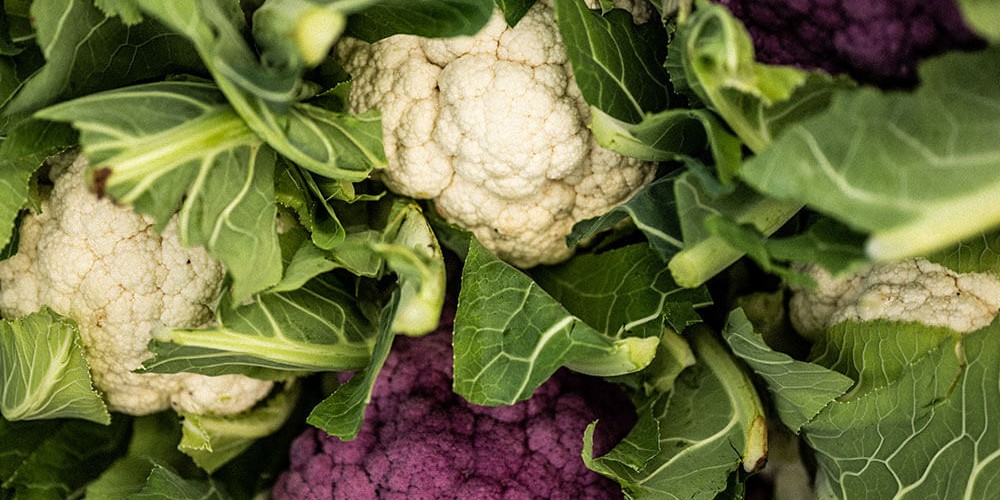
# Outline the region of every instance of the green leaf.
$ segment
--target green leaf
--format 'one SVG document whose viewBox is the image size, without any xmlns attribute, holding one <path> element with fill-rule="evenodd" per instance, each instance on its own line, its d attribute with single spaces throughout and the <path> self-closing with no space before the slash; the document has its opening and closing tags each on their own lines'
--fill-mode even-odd
<svg viewBox="0 0 1000 500">
<path fill-rule="evenodd" d="M 489 20 L 493 13 L 494 4 L 493 0 L 380 0 L 369 7 L 351 16 L 349 20 L 348 31 L 351 36 L 371 42 L 396 34 L 410 34 L 432 38 L 474 35 Z"/>
<path fill-rule="evenodd" d="M 192 458 L 197 465 L 209 473 L 213 473 L 249 448 L 259 439 L 269 435 L 281 428 L 293 411 L 300 392 L 298 386 L 294 385 L 268 398 L 263 404 L 236 415 L 226 416 L 203 415 L 183 413 L 182 434 L 178 449 Z"/>
<path fill-rule="evenodd" d="M 870 263 L 863 250 L 864 236 L 829 219 L 821 219 L 803 232 L 787 238 L 769 238 L 749 225 L 740 225 L 722 216 L 714 215 L 705 219 L 705 226 L 712 235 L 723 240 L 755 261 L 764 271 L 781 277 L 790 284 L 814 287 L 815 281 L 806 274 L 795 270 L 782 263 L 809 263 L 818 264 L 834 275 L 848 274 L 866 268 Z"/>
<path fill-rule="evenodd" d="M 125 25 L 131 26 L 142 22 L 142 15 L 134 0 L 95 0 L 95 5 L 109 17 L 118 16 Z"/>
<path fill-rule="evenodd" d="M 833 90 L 851 85 L 847 80 L 832 78 L 821 72 L 811 72 L 791 67 L 763 65 L 755 61 L 752 40 L 743 25 L 723 6 L 702 1 L 691 17 L 681 26 L 676 40 L 671 44 L 674 60 L 668 63 L 674 70 L 674 80 L 683 82 L 682 91 L 688 89 L 710 108 L 718 113 L 748 148 L 757 153 L 764 151 L 785 127 L 826 108 Z"/>
<path fill-rule="evenodd" d="M 641 432 L 635 430 L 626 439 L 621 450 L 615 448 L 607 455 L 591 459 L 588 466 L 618 481 L 629 499 L 712 499 L 727 487 L 728 478 L 742 463 L 745 471 L 752 471 L 762 466 L 766 454 L 763 407 L 749 379 L 715 338 L 713 333 L 704 328 L 693 328 L 689 336 L 699 361 L 681 374 L 671 393 L 653 398 L 649 411 L 657 423 L 658 433 L 652 434 L 653 424 L 644 419 L 644 412 L 641 406 L 638 427 L 642 425 Z M 659 450 L 650 458 L 646 458 L 651 450 Z"/>
<path fill-rule="evenodd" d="M 378 331 L 373 353 L 367 366 L 361 371 L 357 373 L 346 383 L 338 387 L 335 392 L 314 408 L 307 418 L 307 423 L 343 440 L 353 440 L 360 431 L 367 406 L 370 401 L 375 382 L 390 352 L 395 335 L 393 329 L 401 296 L 396 292 L 382 310 L 378 322 Z"/>
<path fill-rule="evenodd" d="M 157 465 L 152 469 L 146 484 L 140 492 L 130 495 L 128 500 L 225 500 L 230 498 L 221 484 L 211 479 L 203 480 L 186 479 L 165 467 Z"/>
<path fill-rule="evenodd" d="M 722 335 L 735 355 L 744 361 L 766 383 L 781 422 L 793 432 L 798 433 L 802 426 L 813 420 L 820 411 L 832 402 L 846 393 L 854 384 L 854 380 L 847 376 L 817 364 L 798 361 L 785 354 L 771 349 L 747 318 L 740 308 L 730 313 Z"/>
<path fill-rule="evenodd" d="M 888 384 L 847 401 L 834 403 L 803 428 L 806 441 L 817 453 L 821 488 L 832 498 L 874 497 L 883 498 L 989 498 L 1000 476 L 995 458 L 1000 455 L 1000 433 L 992 418 L 1000 409 L 1000 391 L 996 382 L 1000 377 L 1000 323 L 994 321 L 990 326 L 960 337 L 945 336 L 939 345 L 908 365 Z M 928 330 L 911 325 L 900 325 L 899 338 L 922 335 Z"/>
<path fill-rule="evenodd" d="M 650 245 L 663 261 L 667 261 L 684 246 L 674 195 L 674 186 L 678 175 L 669 175 L 657 179 L 636 193 L 626 202 L 613 208 L 601 216 L 576 223 L 567 238 L 567 245 L 576 246 L 601 232 L 612 228 L 626 220 L 631 220 L 645 235 Z"/>
<path fill-rule="evenodd" d="M 716 196 L 705 188 L 703 182 L 692 172 L 687 172 L 678 178 L 674 186 L 678 215 L 683 236 L 684 248 L 671 257 L 668 265 L 676 282 L 682 286 L 697 286 L 705 282 L 739 259 L 745 249 L 732 246 L 726 238 L 721 238 L 712 234 L 706 222 L 715 217 L 723 217 L 737 224 L 748 225 L 764 235 L 771 235 L 796 214 L 800 208 L 800 203 L 791 203 L 762 196 L 738 182 L 731 191 L 720 196 Z"/>
<path fill-rule="evenodd" d="M 931 261 L 936 262 L 958 273 L 968 273 L 972 272 L 1000 274 L 1000 231 L 989 234 L 983 234 L 962 242 L 953 248 L 927 257 Z"/>
<path fill-rule="evenodd" d="M 166 373 L 189 372 L 213 375 L 238 373 L 267 378 L 284 378 L 297 371 L 339 371 L 360 369 L 368 363 L 375 339 L 374 329 L 358 308 L 353 283 L 334 274 L 326 274 L 308 282 L 305 286 L 291 291 L 259 294 L 251 303 L 237 306 L 228 294 L 224 294 L 216 310 L 215 326 L 199 329 L 155 329 L 149 348 L 156 356 L 143 363 L 142 372 Z"/>
<path fill-rule="evenodd" d="M 554 4 L 556 19 L 571 62 L 575 79 L 582 95 L 587 102 L 613 118 L 630 123 L 638 123 L 647 112 L 660 111 L 668 106 L 667 77 L 662 65 L 667 36 L 658 22 L 636 27 L 627 11 L 616 9 L 604 15 L 589 9 L 583 0 L 556 0 Z"/>
<path fill-rule="evenodd" d="M 322 249 L 329 250 L 344 240 L 346 234 L 344 228 L 330 204 L 320 191 L 319 187 L 309 172 L 303 172 L 300 168 L 285 161 L 280 161 L 278 170 L 275 191 L 277 201 L 283 205 L 295 211 L 301 224 L 308 230 L 315 245 Z"/>
<path fill-rule="evenodd" d="M 170 73 L 196 71 L 201 68 L 200 62 L 184 39 L 155 22 L 145 22 L 132 26 L 127 26 L 116 19 L 106 17 L 90 0 L 37 0 L 31 3 L 31 15 L 36 32 L 36 41 L 45 59 L 45 65 L 31 76 L 6 108 L 5 113 L 30 113 L 61 98 L 65 99 L 163 76 Z M 114 1 L 121 8 L 127 3 Z M 100 4 L 106 7 L 111 2 L 105 1 Z"/>
<path fill-rule="evenodd" d="M 922 85 L 912 93 L 878 91 L 870 88 L 840 93 L 826 112 L 792 126 L 769 150 L 747 162 L 741 175 L 751 185 L 770 196 L 797 200 L 836 218 L 855 229 L 874 233 L 866 246 L 868 254 L 876 260 L 893 260 L 939 250 L 1000 226 L 1000 175 L 997 140 L 987 132 L 1000 125 L 1000 116 L 990 108 L 1000 106 L 1000 88 L 996 84 L 1000 76 L 1000 47 L 979 52 L 950 54 L 927 62 L 920 69 Z"/>
<path fill-rule="evenodd" d="M 10 498 L 60 499 L 69 497 L 79 491 L 106 468 L 123 452 L 128 440 L 130 419 L 117 414 L 107 426 L 75 419 L 66 419 L 41 422 L 9 422 L 0 418 L 0 441 L 3 445 L 0 449 L 0 497 Z"/>
<path fill-rule="evenodd" d="M 28 200 L 29 182 L 32 175 L 45 161 L 50 156 L 72 145 L 75 141 L 75 133 L 68 126 L 34 120 L 29 120 L 14 129 L 0 145 L 0 247 L 6 247 L 10 241 L 16 219 Z"/>
<path fill-rule="evenodd" d="M 510 27 L 514 27 L 517 23 L 528 11 L 535 3 L 536 0 L 494 0 L 497 6 L 503 14 L 505 20 Z"/>
<path fill-rule="evenodd" d="M 931 327 L 915 323 L 910 324 L 884 321 L 873 321 L 864 323 L 846 322 L 831 326 L 814 346 L 811 355 L 813 362 L 844 374 L 855 381 L 855 385 L 843 399 L 855 398 L 894 382 L 905 369 L 949 338 L 958 337 L 958 333 L 946 327 Z"/>
<path fill-rule="evenodd" d="M 1000 41 L 1000 7 L 996 3 L 989 0 L 958 0 L 957 3 L 964 17 L 966 23 L 981 35 L 986 38 L 994 42 Z"/>
<path fill-rule="evenodd" d="M 331 178 L 355 182 L 365 179 L 372 168 L 384 166 L 386 161 L 382 147 L 381 124 L 377 112 L 354 115 L 333 112 L 309 104 L 293 102 L 302 94 L 302 67 L 273 67 L 261 63 L 241 35 L 244 19 L 237 3 L 220 0 L 175 0 L 168 2 L 137 0 L 142 10 L 182 34 L 192 42 L 224 95 L 238 115 L 254 133 L 282 155 L 303 168 Z"/>
<path fill-rule="evenodd" d="M 678 287 L 673 281 L 668 270 L 647 244 L 639 243 L 598 254 L 581 254 L 563 264 L 533 270 L 532 275 L 538 285 L 572 314 L 597 331 L 616 338 L 632 336 L 643 337 L 660 337 L 663 333 L 664 321 L 677 331 L 682 331 L 688 326 L 702 321 L 695 309 L 712 304 L 711 298 L 706 288 L 687 289 Z"/>
<path fill-rule="evenodd" d="M 742 158 L 742 144 L 715 115 L 703 109 L 671 109 L 644 115 L 641 122 L 633 125 L 616 119 L 592 106 L 590 126 L 598 143 L 605 148 L 624 155 L 650 161 L 688 161 L 707 150 L 711 152 L 720 180 L 728 183 L 737 172 Z"/>
<path fill-rule="evenodd" d="M 610 451 L 598 458 L 594 458 L 593 441 L 594 432 L 599 422 L 590 423 L 584 432 L 584 444 L 581 455 L 588 468 L 617 480 L 618 476 L 615 470 L 619 464 L 640 473 L 647 464 L 660 453 L 660 424 L 653 410 L 659 399 L 665 397 L 662 393 L 656 397 L 648 398 L 640 405 L 636 409 L 638 417 L 636 423 L 626 436 Z"/>
<path fill-rule="evenodd" d="M 110 422 L 110 416 L 101 397 L 94 388 L 75 323 L 46 309 L 24 317 L 11 320 L 0 320 L 0 376 L 3 380 L 0 407 L 4 418 L 12 421 L 63 418 L 78 418 L 106 425 Z"/>
<path fill-rule="evenodd" d="M 578 367 L 605 368 L 618 373 L 601 373 L 606 376 L 637 371 L 650 363 L 657 342 L 655 337 L 648 339 L 629 338 L 616 343 L 613 337 L 602 334 L 573 315 L 525 274 L 493 256 L 476 241 L 472 241 L 465 263 L 454 326 L 454 343 L 455 357 L 454 390 L 471 403 L 496 406 L 528 399 L 535 389 L 563 365 L 574 364 Z"/>
<path fill-rule="evenodd" d="M 213 257 L 223 262 L 233 279 L 232 291 L 237 302 L 276 283 L 281 277 L 281 263 L 275 223 L 276 212 L 274 190 L 275 153 L 255 136 L 225 102 L 223 96 L 211 85 L 192 82 L 163 82 L 125 88 L 93 95 L 47 108 L 38 114 L 41 118 L 70 122 L 81 131 L 80 140 L 90 160 L 98 188 L 119 202 L 132 205 L 137 211 L 151 215 L 162 230 L 178 208 L 177 233 L 184 245 L 204 245 Z"/>
</svg>

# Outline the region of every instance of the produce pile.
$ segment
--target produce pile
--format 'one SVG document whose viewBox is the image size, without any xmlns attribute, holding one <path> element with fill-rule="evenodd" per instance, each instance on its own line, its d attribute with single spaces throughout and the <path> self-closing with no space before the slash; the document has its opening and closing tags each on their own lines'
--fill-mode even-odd
<svg viewBox="0 0 1000 500">
<path fill-rule="evenodd" d="M 1000 146 L 1000 6 L 987 0 L 800 0 L 770 3 L 728 0 L 3 0 L 0 16 L 0 498 L 760 498 L 986 498 L 1000 475 Z"/>
</svg>

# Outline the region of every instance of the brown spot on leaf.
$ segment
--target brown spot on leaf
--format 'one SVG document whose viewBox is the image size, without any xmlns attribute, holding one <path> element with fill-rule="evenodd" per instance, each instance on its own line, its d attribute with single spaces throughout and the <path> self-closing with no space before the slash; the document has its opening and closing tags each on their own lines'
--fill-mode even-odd
<svg viewBox="0 0 1000 500">
<path fill-rule="evenodd" d="M 106 192 L 106 185 L 108 179 L 112 173 L 112 169 L 108 167 L 103 167 L 93 171 L 92 178 L 93 182 L 92 185 L 92 189 L 98 197 L 104 199 Z"/>
</svg>

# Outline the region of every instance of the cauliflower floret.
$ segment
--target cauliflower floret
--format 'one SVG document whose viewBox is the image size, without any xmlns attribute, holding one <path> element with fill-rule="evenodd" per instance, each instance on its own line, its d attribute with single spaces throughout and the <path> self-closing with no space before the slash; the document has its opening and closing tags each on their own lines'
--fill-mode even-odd
<svg viewBox="0 0 1000 500">
<path fill-rule="evenodd" d="M 599 148 L 587 127 L 590 112 L 578 89 L 554 18 L 551 0 L 538 1 L 513 29 L 507 26 L 499 10 L 477 36 L 446 39 L 427 39 L 401 34 L 371 44 L 349 39 L 339 44 L 337 54 L 353 77 L 350 107 L 354 113 L 378 108 L 382 115 L 384 146 L 390 164 L 379 175 L 394 192 L 421 199 L 433 199 L 440 215 L 473 233 L 484 245 L 509 262 L 522 267 L 561 261 L 572 255 L 564 240 L 575 222 L 602 214 L 625 200 L 652 180 L 656 166 Z M 630 9 L 637 21 L 644 22 L 653 14 L 647 1 L 620 1 L 618 6 Z"/>
<path fill-rule="evenodd" d="M 212 319 L 212 306 L 219 292 L 225 269 L 202 249 L 183 247 L 177 237 L 175 222 L 171 222 L 161 236 L 153 230 L 153 220 L 90 193 L 86 184 L 87 159 L 81 154 L 67 168 L 54 167 L 51 173 L 54 185 L 51 197 L 42 203 L 42 214 L 30 214 L 22 221 L 18 253 L 0 264 L 0 313 L 10 317 L 26 315 L 46 306 L 78 323 L 84 350 L 96 387 L 101 390 L 110 409 L 133 415 L 147 414 L 173 407 L 176 411 L 203 414 L 231 414 L 246 410 L 268 394 L 273 383 L 236 375 L 213 377 L 191 374 L 132 374 L 151 354 L 146 347 L 156 326 L 200 327 Z"/>
<path fill-rule="evenodd" d="M 896 263 L 877 265 L 862 273 L 839 279 L 834 278 L 819 266 L 809 266 L 805 269 L 817 282 L 815 289 L 797 289 L 790 302 L 790 314 L 793 325 L 802 334 L 808 336 L 818 335 L 830 326 L 845 321 L 870 321 L 880 319 L 899 321 L 912 321 L 934 326 L 944 326 L 960 332 L 974 331 L 989 325 L 1000 309 L 1000 280 L 995 275 L 986 273 L 958 273 L 946 267 L 921 258 L 914 258 Z"/>
</svg>

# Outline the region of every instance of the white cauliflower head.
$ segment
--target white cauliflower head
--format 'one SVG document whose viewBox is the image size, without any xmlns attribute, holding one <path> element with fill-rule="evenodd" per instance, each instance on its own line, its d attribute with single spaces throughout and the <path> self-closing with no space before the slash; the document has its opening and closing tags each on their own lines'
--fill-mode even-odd
<svg viewBox="0 0 1000 500">
<path fill-rule="evenodd" d="M 371 44 L 349 39 L 340 43 L 336 52 L 353 78 L 350 105 L 352 112 L 380 109 L 388 164 L 380 178 L 395 192 L 420 199 L 433 199 L 440 215 L 473 233 L 484 245 L 509 262 L 522 267 L 561 261 L 572 255 L 564 240 L 575 222 L 607 212 L 653 179 L 655 165 L 619 155 L 598 147 L 588 128 L 589 108 L 579 93 L 554 17 L 551 0 L 539 0 L 514 28 L 508 27 L 499 11 L 476 36 L 447 39 L 428 39 L 400 34 Z M 645 0 L 615 2 L 632 11 L 636 20 L 647 20 L 653 11 Z"/>
<path fill-rule="evenodd" d="M 804 269 L 818 282 L 816 288 L 796 290 L 790 301 L 790 314 L 793 325 L 804 336 L 817 336 L 830 326 L 845 321 L 861 321 L 884 320 L 920 322 L 927 325 L 947 327 L 960 332 L 969 332 L 988 326 L 1000 310 L 1000 278 L 990 273 L 958 273 L 942 265 L 920 258 L 916 258 L 895 263 L 876 265 L 864 272 L 837 279 L 818 266 L 809 266 Z"/>
<path fill-rule="evenodd" d="M 137 416 L 171 408 L 181 412 L 204 414 L 231 414 L 246 410 L 268 394 L 273 383 L 236 375 L 214 377 L 192 374 L 131 374 L 151 354 L 146 347 L 156 326 L 199 327 L 212 319 L 211 306 L 217 297 L 225 269 L 201 248 L 186 248 L 179 242 L 173 221 L 160 236 L 153 229 L 153 220 L 91 194 L 86 185 L 87 158 L 81 154 L 69 165 L 54 165 L 51 175 L 54 185 L 51 195 L 42 205 L 42 214 L 28 214 L 21 223 L 18 253 L 0 264 L 0 313 L 9 317 L 26 315 L 45 306 L 78 322 L 84 351 L 97 389 L 101 390 L 110 409 Z"/>
</svg>

